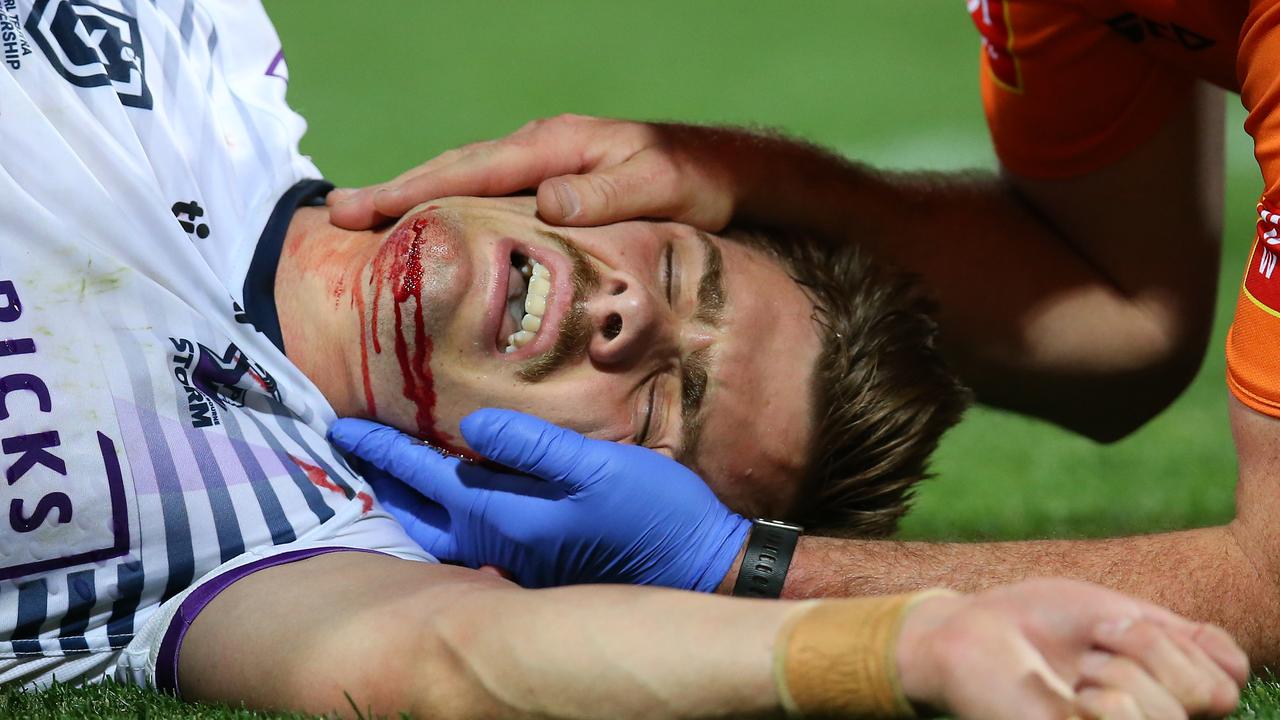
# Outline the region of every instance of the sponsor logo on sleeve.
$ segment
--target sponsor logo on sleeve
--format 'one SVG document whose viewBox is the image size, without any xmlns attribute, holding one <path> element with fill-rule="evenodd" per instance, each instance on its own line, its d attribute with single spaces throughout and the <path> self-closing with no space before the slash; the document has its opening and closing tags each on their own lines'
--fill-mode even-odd
<svg viewBox="0 0 1280 720">
<path fill-rule="evenodd" d="M 1009 0 L 968 0 L 968 10 L 974 23 L 982 37 L 982 49 L 990 74 L 995 81 L 1006 89 L 1019 94 L 1022 90 L 1021 70 L 1018 59 L 1014 53 L 1014 36 L 1009 14 Z"/>
<path fill-rule="evenodd" d="M 1280 275 L 1277 271 L 1277 265 L 1280 260 L 1280 215 L 1264 201 L 1257 206 L 1259 215 L 1254 246 L 1244 280 L 1244 293 L 1256 305 L 1273 315 L 1280 316 Z"/>
<path fill-rule="evenodd" d="M 144 109 L 152 108 L 152 98 L 144 78 L 145 63 L 142 38 L 136 18 L 85 0 L 36 0 L 26 20 L 25 29 L 45 54 L 56 71 L 72 84 L 85 88 L 111 85 L 124 105 Z"/>
</svg>

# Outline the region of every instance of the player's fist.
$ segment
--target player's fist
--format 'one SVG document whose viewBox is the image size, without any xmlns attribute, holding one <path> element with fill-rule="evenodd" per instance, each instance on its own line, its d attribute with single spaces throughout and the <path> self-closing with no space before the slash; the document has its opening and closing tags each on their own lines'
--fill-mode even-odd
<svg viewBox="0 0 1280 720">
<path fill-rule="evenodd" d="M 553 118 L 533 121 L 505 138 L 468 145 L 440 155 L 386 183 L 353 190 L 335 190 L 328 199 L 333 224 L 358 231 L 403 214 L 417 204 L 440 197 L 465 195 L 496 196 L 537 188 L 538 212 L 547 223 L 576 226 L 600 225 L 638 217 L 667 218 L 712 231 L 723 229 L 733 215 L 738 198 L 742 197 L 750 175 L 734 168 L 743 148 L 758 139 L 749 133 L 726 129 L 662 123 L 642 123 L 564 114 Z"/>
</svg>

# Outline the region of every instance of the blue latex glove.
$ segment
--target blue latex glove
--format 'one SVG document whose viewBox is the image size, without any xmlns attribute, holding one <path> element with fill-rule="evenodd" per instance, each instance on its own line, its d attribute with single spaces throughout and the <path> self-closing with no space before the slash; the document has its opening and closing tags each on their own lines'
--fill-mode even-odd
<svg viewBox="0 0 1280 720">
<path fill-rule="evenodd" d="M 638 584 L 711 591 L 720 584 L 743 545 L 751 523 L 722 504 L 700 478 L 684 466 L 656 452 L 644 448 L 591 439 L 525 414 L 507 410 L 484 409 L 465 417 L 461 424 L 462 435 L 474 450 L 500 464 L 529 475 L 500 472 L 443 455 L 392 428 L 364 420 L 341 419 L 332 426 L 328 436 L 335 445 L 376 469 L 368 474 L 379 499 L 426 551 L 444 561 L 474 567 L 493 564 L 510 572 L 524 587 L 543 587 L 592 582 Z"/>
</svg>

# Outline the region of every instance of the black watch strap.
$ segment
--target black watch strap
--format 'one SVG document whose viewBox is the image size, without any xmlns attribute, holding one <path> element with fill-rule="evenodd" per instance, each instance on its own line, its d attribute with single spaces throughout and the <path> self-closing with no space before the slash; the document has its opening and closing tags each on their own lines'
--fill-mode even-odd
<svg viewBox="0 0 1280 720">
<path fill-rule="evenodd" d="M 780 597 L 788 570 L 800 535 L 803 531 L 802 527 L 773 520 L 755 519 L 753 525 L 732 595 L 762 598 L 776 598 Z"/>
</svg>

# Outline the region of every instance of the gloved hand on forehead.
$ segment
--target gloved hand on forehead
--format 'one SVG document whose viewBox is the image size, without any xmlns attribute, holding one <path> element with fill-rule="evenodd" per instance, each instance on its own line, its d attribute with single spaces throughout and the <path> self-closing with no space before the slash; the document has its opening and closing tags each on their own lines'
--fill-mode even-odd
<svg viewBox="0 0 1280 720">
<path fill-rule="evenodd" d="M 524 587 L 544 587 L 584 583 L 621 583 L 713 591 L 726 576 L 745 541 L 751 522 L 725 507 L 697 475 L 673 460 L 645 448 L 592 439 L 516 411 L 484 409 L 465 417 L 461 424 L 462 435 L 476 452 L 513 471 L 506 472 L 445 456 L 395 429 L 365 420 L 341 419 L 330 428 L 329 438 L 336 446 L 369 466 L 368 476 L 380 501 L 426 551 L 443 561 L 475 568 L 490 565 L 506 569 Z"/>
</svg>

